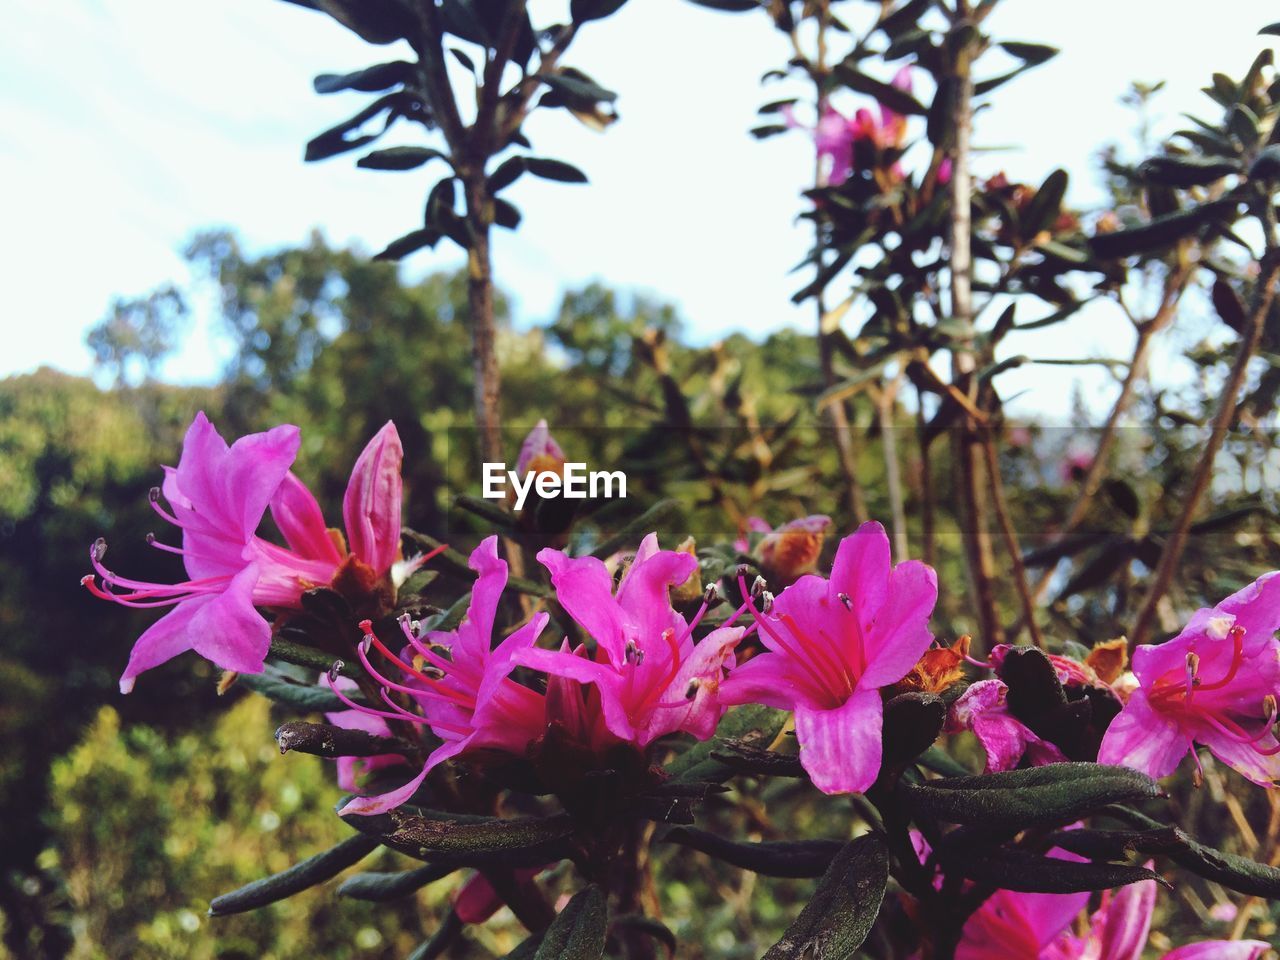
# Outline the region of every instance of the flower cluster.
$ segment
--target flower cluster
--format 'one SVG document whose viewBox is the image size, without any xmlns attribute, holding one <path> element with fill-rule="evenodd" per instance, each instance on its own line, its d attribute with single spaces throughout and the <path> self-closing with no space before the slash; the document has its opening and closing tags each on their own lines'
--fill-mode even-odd
<svg viewBox="0 0 1280 960">
<path fill-rule="evenodd" d="M 930 625 L 939 591 L 936 572 L 917 560 L 893 563 L 887 531 L 870 521 L 838 541 L 827 576 L 819 573 L 830 518 L 814 515 L 773 528 L 753 518 L 734 552 L 782 586 L 776 596 L 748 564 L 712 575 L 709 586 L 692 539 L 670 551 L 650 532 L 633 552 L 606 560 L 548 547 L 536 554 L 551 588 L 542 610 L 513 596 L 511 577 L 496 536 L 486 537 L 456 571 L 473 577 L 465 614 L 457 621 L 397 592 L 405 576 L 432 556 L 402 560 L 400 443 L 392 423 L 373 436 L 354 466 L 342 509 L 345 533 L 328 527 L 315 497 L 292 472 L 301 436 L 288 425 L 227 444 L 201 413 L 187 432 L 181 456 L 151 499 L 158 514 L 182 530 L 182 546 L 152 545 L 181 556 L 188 579 L 168 585 L 122 578 L 103 565 L 105 543 L 94 543 L 86 586 L 96 595 L 127 606 L 172 608 L 138 639 L 120 682 L 127 693 L 140 673 L 190 649 L 234 674 L 263 671 L 275 628 L 292 623 L 309 590 L 338 593 L 351 613 L 339 662 L 320 681 L 343 706 L 326 717 L 358 750 L 336 753 L 344 816 L 369 817 L 439 797 L 435 768 L 454 758 L 477 770 L 521 770 L 575 817 L 606 795 L 626 803 L 664 784 L 663 759 L 680 737 L 711 739 L 728 708 L 748 704 L 792 713 L 799 769 L 825 794 L 864 793 L 880 804 L 903 774 L 901 717 L 912 715 L 908 761 L 944 732 L 973 732 L 986 753 L 986 782 L 1030 773 L 1039 786 L 1065 781 L 1078 767 L 1129 768 L 1124 785 L 1169 775 L 1200 744 L 1251 781 L 1270 788 L 1280 780 L 1280 742 L 1274 732 L 1280 688 L 1280 574 L 1269 573 L 1210 609 L 1199 610 L 1173 640 L 1137 648 L 1128 673 L 1128 642 L 1108 639 L 1079 659 L 1023 646 L 996 645 L 983 661 L 970 656 L 969 636 L 938 646 Z M 1141 881 L 1112 894 L 1086 919 L 1087 895 L 994 890 L 965 921 L 955 957 L 1138 960 L 1146 942 L 1156 890 L 1149 870 Z M 564 454 L 541 422 L 525 444 L 521 470 L 556 469 Z M 1180 947 L 1169 958 L 1260 958 L 1262 943 L 1240 941 Z M 486 917 L 501 899 L 481 872 L 459 899 L 458 917 Z M 971 891 L 968 878 L 948 884 L 917 835 L 925 891 Z M 547 860 L 519 864 L 518 886 L 529 887 Z M 285 542 L 276 544 L 258 532 L 268 512 Z M 617 838 L 607 832 L 580 845 L 616 851 Z M 614 793 L 573 793 L 614 777 Z M 790 738 L 769 735 L 784 754 Z"/>
</svg>

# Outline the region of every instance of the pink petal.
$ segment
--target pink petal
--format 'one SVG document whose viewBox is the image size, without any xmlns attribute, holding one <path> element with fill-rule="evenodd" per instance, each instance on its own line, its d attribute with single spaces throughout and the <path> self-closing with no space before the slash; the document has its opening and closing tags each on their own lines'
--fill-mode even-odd
<svg viewBox="0 0 1280 960">
<path fill-rule="evenodd" d="M 817 788 L 828 794 L 864 792 L 874 783 L 879 773 L 881 757 L 882 702 L 878 690 L 857 690 L 843 705 L 833 709 L 824 710 L 802 705 L 795 712 L 796 732 L 800 745 L 800 760 Z"/>
<path fill-rule="evenodd" d="M 257 564 L 250 564 L 230 582 L 225 591 L 197 610 L 187 629 L 194 651 L 224 669 L 242 673 L 261 673 L 270 645 L 271 627 L 253 605 L 254 588 L 258 578 Z"/>
<path fill-rule="evenodd" d="M 933 639 L 928 624 L 937 599 L 936 573 L 932 568 L 918 561 L 907 561 L 896 566 L 888 576 L 888 595 L 876 615 L 874 625 L 865 633 L 864 645 L 867 667 L 859 682 L 863 685 L 883 686 L 901 679 L 915 664 L 929 647 Z"/>
<path fill-rule="evenodd" d="M 638 746 L 644 746 L 661 736 L 677 731 L 687 732 L 702 741 L 713 735 L 724 710 L 718 695 L 724 670 L 733 668 L 734 650 L 742 635 L 743 628 L 731 627 L 714 630 L 695 645 L 691 654 L 686 657 L 675 677 L 645 717 L 633 717 L 633 722 L 641 728 Z M 697 680 L 698 685 L 692 699 L 686 697 L 691 684 Z"/>
<path fill-rule="evenodd" d="M 671 610 L 670 589 L 687 581 L 698 567 L 697 557 L 687 553 L 657 550 L 656 536 L 651 534 L 642 545 L 642 549 L 619 585 L 617 593 L 617 603 L 635 634 L 635 640 L 643 645 L 659 643 L 663 632 L 671 628 L 682 633 L 685 623 Z"/>
<path fill-rule="evenodd" d="M 1093 916 L 1093 928 L 1099 936 L 1101 951 L 1097 960 L 1140 960 L 1147 941 L 1157 894 L 1157 883 L 1153 880 L 1145 880 L 1122 888 L 1113 894 L 1109 902 Z"/>
<path fill-rule="evenodd" d="M 1250 647 L 1261 646 L 1264 640 L 1273 640 L 1280 625 L 1280 572 L 1273 571 L 1263 575 L 1250 584 L 1221 602 L 1217 609 L 1234 616 L 1236 624 L 1246 629 L 1246 654 L 1251 653 Z"/>
<path fill-rule="evenodd" d="M 866 624 L 873 620 L 884 603 L 888 593 L 891 565 L 889 540 L 884 528 L 879 522 L 871 521 L 861 525 L 854 533 L 842 539 L 837 549 L 830 577 L 830 599 L 836 602 L 840 593 L 848 596 L 861 623 Z"/>
<path fill-rule="evenodd" d="M 792 710 L 800 703 L 816 706 L 822 701 L 808 692 L 812 682 L 800 674 L 794 661 L 782 654 L 768 652 L 759 654 L 737 667 L 720 688 L 720 701 L 727 705 L 757 703 L 779 709 Z"/>
<path fill-rule="evenodd" d="M 1270 948 L 1268 944 L 1254 940 L 1226 941 L 1216 940 L 1202 942 L 1181 947 L 1165 954 L 1163 960 L 1260 960 Z"/>
<path fill-rule="evenodd" d="M 1098 763 L 1127 766 L 1157 779 L 1171 774 L 1192 747 L 1191 739 L 1178 726 L 1150 707 L 1144 692 L 1140 689 L 1133 691 L 1125 707 L 1109 726 L 1100 747 Z"/>
<path fill-rule="evenodd" d="M 1269 733 L 1254 743 L 1243 743 L 1215 729 L 1209 728 L 1198 731 L 1195 738 L 1206 745 L 1216 757 L 1254 783 L 1266 787 L 1275 787 L 1280 780 L 1280 752 L 1270 755 L 1261 751 L 1277 749 L 1277 739 Z"/>
<path fill-rule="evenodd" d="M 538 553 L 537 558 L 550 572 L 558 600 L 572 618 L 607 652 L 612 663 L 616 666 L 623 664 L 625 643 L 622 612 L 614 598 L 612 577 L 602 561 L 594 557 L 571 558 L 560 551 L 547 548 Z"/>
<path fill-rule="evenodd" d="M 551 435 L 545 419 L 540 419 L 524 440 L 516 465 L 516 473 L 523 477 L 529 465 L 536 457 L 546 456 L 563 462 L 565 458 L 563 451 Z"/>
<path fill-rule="evenodd" d="M 270 504 L 272 517 L 291 549 L 305 558 L 322 560 L 336 565 L 343 559 L 329 532 L 320 508 L 313 494 L 291 470 L 281 483 Z"/>
<path fill-rule="evenodd" d="M 469 556 L 468 566 L 479 575 L 472 589 L 472 595 L 466 616 L 479 636 L 484 640 L 486 654 L 491 643 L 496 612 L 508 578 L 508 564 L 498 556 L 496 535 L 484 539 Z"/>
<path fill-rule="evenodd" d="M 163 617 L 150 626 L 138 639 L 133 646 L 127 666 L 119 681 L 120 692 L 127 695 L 134 687 L 137 676 L 192 648 L 189 632 L 190 623 L 201 607 L 209 603 L 214 598 L 207 596 L 201 596 L 179 603 Z"/>
<path fill-rule="evenodd" d="M 399 552 L 401 524 L 402 490 L 401 469 L 403 450 L 394 424 L 388 421 L 368 443 L 355 464 L 344 499 L 343 515 L 351 553 L 380 574 L 389 571 Z"/>
<path fill-rule="evenodd" d="M 355 797 L 337 811 L 340 816 L 353 815 L 374 815 L 384 813 L 405 803 L 420 788 L 433 764 L 429 761 L 418 775 L 399 788 L 380 795 L 365 797 Z M 451 742 L 444 746 L 455 746 Z"/>
<path fill-rule="evenodd" d="M 558 677 L 584 684 L 594 684 L 599 692 L 605 723 L 609 731 L 622 740 L 635 741 L 638 734 L 621 697 L 625 682 L 619 671 L 609 665 L 596 662 L 563 650 L 555 651 L 534 647 L 514 653 L 512 660 L 516 663 L 545 673 L 552 677 Z"/>
</svg>

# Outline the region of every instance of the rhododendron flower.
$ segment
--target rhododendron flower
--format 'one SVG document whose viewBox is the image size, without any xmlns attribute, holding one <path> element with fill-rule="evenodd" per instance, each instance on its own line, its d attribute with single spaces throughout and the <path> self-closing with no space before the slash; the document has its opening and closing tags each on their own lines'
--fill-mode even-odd
<svg viewBox="0 0 1280 960">
<path fill-rule="evenodd" d="M 1006 703 L 1007 687 L 999 678 L 975 682 L 953 704 L 949 718 L 949 729 L 953 732 L 968 729 L 976 735 L 986 754 L 986 772 L 999 772 L 1015 769 L 1024 757 L 1033 765 L 1063 762 L 1067 759 L 1056 745 L 1042 739 L 1009 712 Z"/>
<path fill-rule="evenodd" d="M 801 576 L 815 572 L 827 531 L 832 522 L 829 516 L 813 515 L 787 522 L 776 529 L 769 531 L 760 543 L 756 552 L 765 571 L 776 577 L 785 585 L 793 582 Z"/>
<path fill-rule="evenodd" d="M 795 711 L 801 762 L 817 787 L 827 793 L 863 792 L 877 779 L 881 760 L 882 688 L 903 679 L 933 642 L 927 625 L 938 595 L 934 569 L 915 560 L 891 565 L 889 539 L 880 523 L 868 522 L 840 542 L 829 581 L 815 575 L 804 576 L 783 591 L 768 611 L 753 609 L 766 652 L 739 666 L 724 686 L 722 696 L 726 703 L 754 702 Z"/>
<path fill-rule="evenodd" d="M 487 921 L 506 904 L 482 872 L 474 872 L 453 895 L 453 910 L 459 920 L 466 924 L 481 924 Z M 520 886 L 533 886 L 533 879 L 546 868 L 541 866 L 529 868 L 518 868 L 513 871 L 515 883 Z"/>
<path fill-rule="evenodd" d="M 557 550 L 543 549 L 537 556 L 551 574 L 558 602 L 596 643 L 594 658 L 583 657 L 567 650 L 523 649 L 514 656 L 518 663 L 559 677 L 596 687 L 606 728 L 617 738 L 643 748 L 657 738 L 680 730 L 703 740 L 711 736 L 723 712 L 718 694 L 724 674 L 734 667 L 734 649 L 744 630 L 724 625 L 695 644 L 692 635 L 707 606 L 688 622 L 671 607 L 670 589 L 685 582 L 697 568 L 697 558 L 688 553 L 659 550 L 656 534 L 647 535 L 614 592 L 612 577 L 603 561 L 593 557 L 572 558 Z"/>
<path fill-rule="evenodd" d="M 155 512 L 184 531 L 181 549 L 150 540 L 157 548 L 181 555 L 190 579 L 174 584 L 150 583 L 119 577 L 102 564 L 106 541 L 99 540 L 91 549 L 91 561 L 102 585 L 89 575 L 81 582 L 97 596 L 133 607 L 170 606 L 174 608 L 139 637 L 120 682 L 121 692 L 129 693 L 138 675 L 190 649 L 225 669 L 247 673 L 261 672 L 270 642 L 270 625 L 255 607 L 297 608 L 304 590 L 330 583 L 348 558 L 341 536 L 326 529 L 316 500 L 290 470 L 300 444 L 299 428 L 289 425 L 246 436 L 229 446 L 203 414 L 199 412 L 187 432 L 177 469 L 166 466 L 163 486 L 151 494 Z M 351 557 L 368 567 L 374 580 L 388 574 L 399 549 L 401 449 L 393 424 L 385 425 L 358 459 L 346 496 L 344 515 L 352 547 Z M 256 535 L 268 505 L 290 548 L 283 548 Z M 170 507 L 168 512 L 158 504 L 161 493 Z"/>
<path fill-rule="evenodd" d="M 523 442 L 516 466 L 516 474 L 522 477 L 530 472 L 537 473 L 548 472 L 561 476 L 565 462 L 565 454 L 559 445 L 551 435 L 546 420 L 541 418 Z"/>
<path fill-rule="evenodd" d="M 529 743 L 545 730 L 545 707 L 543 695 L 510 679 L 518 653 L 532 646 L 548 621 L 547 613 L 537 613 L 523 626 L 494 646 L 494 625 L 500 598 L 508 578 L 508 564 L 497 555 L 497 538 L 490 536 L 472 552 L 468 563 L 478 575 L 465 618 L 455 631 L 419 633 L 412 622 L 402 619 L 402 630 L 408 643 L 399 656 L 386 647 L 365 623 L 367 643 L 357 649 L 364 667 L 381 685 L 387 711 L 362 706 L 348 699 L 339 687 L 331 684 L 336 694 L 354 709 L 371 716 L 425 724 L 443 741 L 427 759 L 420 773 L 400 788 L 378 796 L 354 798 L 341 810 L 342 814 L 380 814 L 409 800 L 435 764 L 471 749 L 490 748 L 523 756 Z M 373 645 L 403 673 L 400 681 L 385 677 L 367 656 Z M 392 697 L 393 692 L 407 696 L 421 712 L 410 711 Z"/>
<path fill-rule="evenodd" d="M 1257 784 L 1272 787 L 1280 776 L 1280 744 L 1272 730 L 1276 717 L 1276 699 L 1280 692 L 1280 644 L 1274 635 L 1280 624 L 1280 575 L 1272 571 L 1214 607 L 1199 610 L 1177 637 L 1160 645 L 1140 645 L 1133 655 L 1133 671 L 1139 684 L 1105 734 L 1098 762 L 1127 765 L 1157 778 L 1170 774 L 1197 743 L 1207 746 L 1216 757 Z"/>
</svg>

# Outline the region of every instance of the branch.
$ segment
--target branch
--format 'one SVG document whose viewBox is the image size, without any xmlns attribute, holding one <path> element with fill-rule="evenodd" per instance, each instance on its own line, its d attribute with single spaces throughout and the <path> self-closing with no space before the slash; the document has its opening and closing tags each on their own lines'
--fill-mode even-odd
<svg viewBox="0 0 1280 960">
<path fill-rule="evenodd" d="M 1223 388 L 1221 402 L 1215 417 L 1211 434 L 1197 465 L 1190 491 L 1186 497 L 1184 507 L 1164 549 L 1149 590 L 1134 625 L 1131 637 L 1131 648 L 1146 642 L 1151 632 L 1158 605 L 1168 589 L 1181 558 L 1193 519 L 1212 479 L 1216 457 L 1235 418 L 1240 392 L 1246 378 L 1248 365 L 1259 345 L 1274 295 L 1274 287 L 1280 272 L 1280 251 L 1273 247 L 1264 254 L 1256 300 L 1233 365 Z"/>
</svg>

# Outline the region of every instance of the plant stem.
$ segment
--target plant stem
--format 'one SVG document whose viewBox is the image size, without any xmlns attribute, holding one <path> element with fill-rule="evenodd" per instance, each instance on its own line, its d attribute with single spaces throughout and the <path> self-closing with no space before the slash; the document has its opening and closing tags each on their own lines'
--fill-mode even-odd
<svg viewBox="0 0 1280 960">
<path fill-rule="evenodd" d="M 1035 606 L 1028 583 L 1027 575 L 1016 531 L 1009 512 L 993 437 L 990 430 L 984 430 L 983 443 L 986 467 L 989 478 L 993 502 L 1013 570 L 1015 583 L 1023 608 L 1024 619 L 1030 630 L 1033 645 L 1041 649 L 1045 649 L 1044 641 L 1035 618 Z"/>
</svg>

